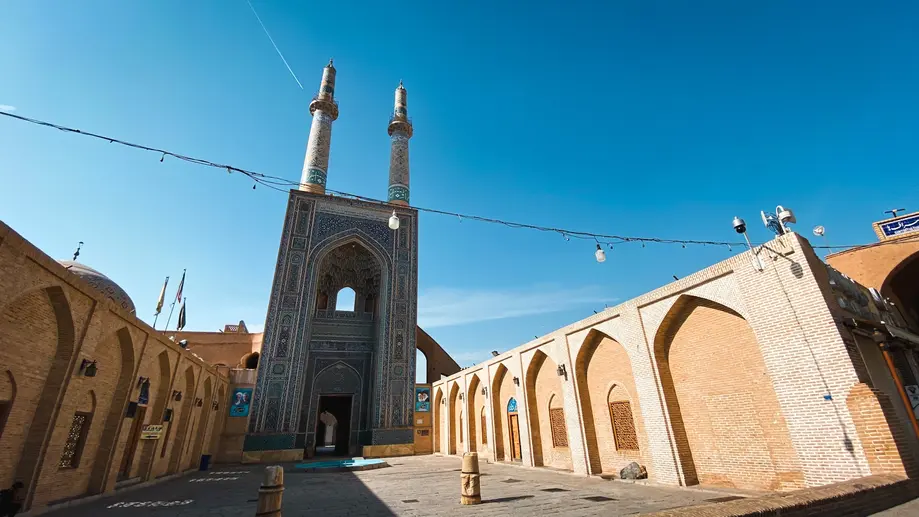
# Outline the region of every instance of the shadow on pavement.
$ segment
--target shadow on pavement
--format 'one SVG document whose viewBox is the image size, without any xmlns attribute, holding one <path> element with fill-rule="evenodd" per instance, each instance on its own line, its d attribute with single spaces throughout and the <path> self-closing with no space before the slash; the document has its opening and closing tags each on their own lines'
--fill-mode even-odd
<svg viewBox="0 0 919 517">
<path fill-rule="evenodd" d="M 198 472 L 152 486 L 126 491 L 118 491 L 114 495 L 83 504 L 55 509 L 45 514 L 54 517 L 91 517 L 123 514 L 127 516 L 243 516 L 255 515 L 259 490 L 265 465 L 218 465 L 212 471 Z M 292 516 L 320 514 L 326 517 L 353 515 L 392 516 L 396 514 L 371 491 L 354 474 L 346 472 L 330 473 L 305 473 L 293 471 L 293 463 L 285 466 L 285 489 L 282 500 L 283 514 Z"/>
</svg>

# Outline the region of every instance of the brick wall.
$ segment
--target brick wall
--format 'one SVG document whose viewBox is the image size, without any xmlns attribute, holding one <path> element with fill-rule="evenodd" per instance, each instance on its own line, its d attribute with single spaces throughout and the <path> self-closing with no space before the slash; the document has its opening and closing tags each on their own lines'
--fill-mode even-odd
<svg viewBox="0 0 919 517">
<path fill-rule="evenodd" d="M 151 404 L 158 405 L 171 390 L 170 356 L 193 365 L 216 386 L 226 384 L 226 377 L 168 340 L 28 242 L 0 222 L 0 352 L 2 387 L 0 401 L 15 394 L 14 403 L 0 435 L 0 484 L 8 485 L 14 480 L 22 480 L 28 489 L 26 507 L 38 508 L 52 502 L 113 491 L 133 421 L 123 416 L 128 402 L 137 400 L 137 376 L 151 377 Z M 79 460 L 74 468 L 60 468 L 60 461 L 76 411 L 91 413 Z M 146 479 L 168 471 L 164 461 L 152 466 L 162 440 L 140 441 L 135 451 L 130 474 Z M 83 376 L 80 367 L 83 360 L 96 361 L 96 376 Z M 145 422 L 158 423 L 162 415 L 161 408 L 146 413 Z M 160 355 L 165 352 L 165 368 L 161 368 Z"/>
<path fill-rule="evenodd" d="M 557 366 L 555 362 L 544 353 L 538 352 L 536 357 L 531 362 L 527 375 L 527 390 L 532 441 L 534 449 L 534 465 L 539 466 L 546 466 L 570 470 L 574 469 L 571 458 L 570 446 L 556 447 L 553 443 L 549 409 L 554 408 L 564 408 L 561 380 L 556 371 Z"/>
<path fill-rule="evenodd" d="M 462 382 L 473 372 L 486 372 L 487 384 L 495 386 L 497 377 L 503 374 L 490 431 L 507 447 L 504 407 L 511 391 L 517 394 L 524 465 L 556 464 L 583 474 L 613 468 L 608 449 L 605 458 L 600 445 L 610 443 L 584 422 L 587 417 L 596 425 L 601 404 L 607 420 L 609 396 L 630 398 L 639 435 L 640 455 L 653 481 L 671 484 L 722 484 L 778 490 L 821 485 L 864 476 L 872 471 L 846 399 L 850 389 L 867 378 L 870 367 L 862 358 L 864 352 L 834 319 L 825 269 L 805 239 L 794 233 L 775 239 L 756 251 L 764 268 L 759 269 L 749 250 L 650 292 L 521 345 L 468 370 L 434 382 L 434 387 L 448 388 Z M 634 387 L 622 381 L 622 391 L 587 380 L 591 362 L 581 359 L 582 348 L 592 346 L 592 333 L 620 344 L 622 352 L 614 365 L 630 364 Z M 565 456 L 551 450 L 551 433 L 540 412 L 548 408 L 549 378 L 564 410 L 570 449 Z M 870 373 L 875 387 L 892 383 L 889 372 L 879 369 Z M 896 441 L 898 405 L 891 399 L 895 411 L 884 413 Z M 504 380 L 521 371 L 521 387 L 512 386 Z M 566 364 L 568 378 L 555 375 L 556 364 Z M 542 384 L 535 380 L 544 369 L 550 373 Z M 624 370 L 606 375 L 628 377 Z"/>
<path fill-rule="evenodd" d="M 622 345 L 599 332 L 594 332 L 579 352 L 576 368 L 591 473 L 617 473 L 632 460 L 646 466 L 649 462 L 646 454 L 648 443 L 641 415 L 641 406 L 638 398 L 629 357 Z M 629 401 L 639 444 L 639 450 L 617 450 L 609 404 L 613 401 Z"/>
<path fill-rule="evenodd" d="M 661 329 L 656 348 L 663 386 L 672 421 L 682 419 L 682 425 L 673 425 L 682 456 L 691 457 L 683 462 L 684 471 L 694 469 L 700 483 L 713 486 L 776 490 L 802 487 L 803 481 L 783 416 L 753 332 L 743 318 L 722 306 L 694 297 L 682 305 L 675 305 L 670 318 Z"/>
</svg>

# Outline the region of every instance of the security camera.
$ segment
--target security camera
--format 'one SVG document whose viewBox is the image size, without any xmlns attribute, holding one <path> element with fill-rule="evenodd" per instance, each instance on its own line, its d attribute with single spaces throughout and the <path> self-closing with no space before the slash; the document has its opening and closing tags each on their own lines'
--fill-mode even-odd
<svg viewBox="0 0 919 517">
<path fill-rule="evenodd" d="M 746 230 L 746 225 L 743 219 L 738 217 L 734 217 L 733 222 L 733 227 L 738 234 L 744 234 Z"/>
</svg>

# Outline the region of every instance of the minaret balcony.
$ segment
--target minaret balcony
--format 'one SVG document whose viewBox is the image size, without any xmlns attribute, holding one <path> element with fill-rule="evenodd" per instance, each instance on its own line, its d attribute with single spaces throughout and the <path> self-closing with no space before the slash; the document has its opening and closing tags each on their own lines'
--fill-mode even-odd
<svg viewBox="0 0 919 517">
<path fill-rule="evenodd" d="M 389 120 L 388 133 L 391 137 L 394 132 L 399 131 L 405 132 L 410 138 L 413 133 L 413 126 L 410 118 L 399 115 L 392 115 Z"/>
<path fill-rule="evenodd" d="M 331 116 L 333 120 L 337 120 L 339 113 L 339 105 L 338 101 L 330 98 L 318 92 L 313 98 L 309 106 L 311 116 L 318 110 L 325 112 Z"/>
</svg>

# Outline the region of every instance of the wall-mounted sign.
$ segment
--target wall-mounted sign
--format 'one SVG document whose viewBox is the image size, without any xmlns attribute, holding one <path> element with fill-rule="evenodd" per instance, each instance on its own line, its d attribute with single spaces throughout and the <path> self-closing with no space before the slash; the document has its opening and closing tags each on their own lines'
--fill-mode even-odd
<svg viewBox="0 0 919 517">
<path fill-rule="evenodd" d="M 415 408 L 415 412 L 430 412 L 430 387 L 416 387 Z"/>
<path fill-rule="evenodd" d="M 249 415 L 249 411 L 253 390 L 252 388 L 235 388 L 233 393 L 229 410 L 229 417 L 246 417 Z"/>
<path fill-rule="evenodd" d="M 153 424 L 147 424 L 142 427 L 141 432 L 140 439 L 144 440 L 157 439 L 161 437 L 164 427 L 163 425 Z"/>
<path fill-rule="evenodd" d="M 889 220 L 881 222 L 875 223 L 881 238 L 884 239 L 919 231 L 919 213 L 913 213 Z"/>
<path fill-rule="evenodd" d="M 507 408 L 507 412 L 510 413 L 515 413 L 518 411 L 516 399 L 512 397 L 508 402 Z"/>
</svg>

